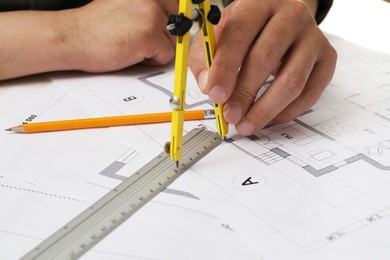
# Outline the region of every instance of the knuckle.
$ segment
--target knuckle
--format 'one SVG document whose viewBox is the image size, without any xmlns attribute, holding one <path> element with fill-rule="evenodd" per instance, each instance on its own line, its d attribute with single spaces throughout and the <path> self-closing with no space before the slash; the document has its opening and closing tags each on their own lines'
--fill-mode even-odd
<svg viewBox="0 0 390 260">
<path fill-rule="evenodd" d="M 234 71 L 235 70 L 231 64 L 224 59 L 215 59 L 212 64 L 212 66 L 213 70 L 218 71 L 219 71 L 221 75 L 231 75 Z"/>
<path fill-rule="evenodd" d="M 154 1 L 146 0 L 148 1 L 143 1 L 143 6 L 142 10 L 145 10 L 143 11 L 149 14 L 152 14 L 157 13 L 161 11 L 161 6 L 160 8 L 159 4 Z"/>
<path fill-rule="evenodd" d="M 159 30 L 164 27 L 161 23 L 161 18 L 163 15 L 163 11 L 162 11 L 160 6 L 154 1 L 146 1 L 143 3 L 143 7 L 140 11 L 142 16 L 148 17 L 147 21 L 143 23 L 138 27 L 142 29 L 143 38 L 144 37 L 153 37 L 157 30 Z M 154 14 L 155 15 L 150 15 L 150 14 Z"/>
<path fill-rule="evenodd" d="M 251 36 L 251 26 L 249 26 L 239 21 L 235 21 L 237 22 L 228 23 L 225 27 L 225 30 L 229 30 L 229 32 L 237 38 L 246 39 Z"/>
<path fill-rule="evenodd" d="M 247 90 L 243 88 L 238 88 L 236 92 L 239 99 L 244 101 L 245 103 L 252 104 L 255 99 L 256 95 Z"/>
<path fill-rule="evenodd" d="M 318 93 L 314 91 L 311 92 L 310 92 L 306 95 L 305 95 L 304 99 L 304 103 L 303 104 L 305 109 L 307 109 L 311 107 L 319 100 L 321 93 Z"/>
<path fill-rule="evenodd" d="M 306 82 L 306 78 L 304 77 L 302 73 L 297 72 L 295 73 L 291 73 L 286 76 L 285 84 L 283 89 L 285 90 L 287 95 L 295 97 L 297 97 L 302 91 Z"/>
<path fill-rule="evenodd" d="M 336 49 L 331 45 L 329 44 L 328 48 L 326 48 L 326 54 L 328 58 L 332 63 L 336 63 L 338 56 Z"/>
<path fill-rule="evenodd" d="M 326 84 L 321 85 L 311 89 L 312 90 L 307 91 L 300 96 L 300 98 L 295 101 L 295 110 L 299 110 L 300 111 L 294 113 L 294 115 L 299 116 L 299 113 L 301 113 L 312 107 L 319 99 L 322 93 L 326 86 Z M 289 112 L 293 113 L 292 109 L 291 109 L 285 112 Z"/>
<path fill-rule="evenodd" d="M 143 44 L 142 51 L 140 51 L 141 54 L 147 58 L 153 57 L 157 51 L 158 50 L 154 47 L 158 47 L 153 43 L 149 43 L 144 45 Z"/>
<path fill-rule="evenodd" d="M 262 68 L 268 71 L 268 70 L 272 70 L 274 67 L 275 63 L 278 59 L 276 51 L 276 48 L 270 44 L 266 42 L 264 42 L 261 47 L 262 48 L 258 48 L 258 50 L 251 53 L 249 57 L 251 65 L 252 64 L 254 64 L 254 66 Z"/>
<path fill-rule="evenodd" d="M 254 111 L 256 115 L 256 121 L 258 122 L 262 122 L 266 124 L 270 122 L 274 117 L 275 116 L 268 111 L 269 110 L 263 109 L 256 109 L 258 110 Z"/>
<path fill-rule="evenodd" d="M 165 48 L 167 49 L 163 50 L 159 53 L 161 57 L 160 58 L 159 62 L 156 64 L 163 65 L 169 63 L 173 58 L 175 54 L 173 49 L 169 48 Z"/>
<path fill-rule="evenodd" d="M 289 8 L 291 12 L 294 16 L 302 17 L 306 17 L 308 13 L 308 9 L 306 4 L 302 1 L 291 1 L 290 4 Z"/>
<path fill-rule="evenodd" d="M 311 14 L 310 13 L 309 9 L 306 4 L 302 1 L 290 1 L 290 3 L 287 7 L 289 10 L 290 16 L 288 16 L 294 20 L 298 21 L 302 24 L 306 24 L 308 22 L 313 22 L 314 24 L 314 20 Z"/>
</svg>

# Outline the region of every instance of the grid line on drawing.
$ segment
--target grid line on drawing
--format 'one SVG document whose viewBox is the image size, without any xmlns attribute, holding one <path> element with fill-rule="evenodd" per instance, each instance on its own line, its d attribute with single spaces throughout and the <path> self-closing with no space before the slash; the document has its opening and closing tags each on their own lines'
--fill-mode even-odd
<svg viewBox="0 0 390 260">
<path fill-rule="evenodd" d="M 272 151 L 270 151 L 265 153 L 264 153 L 260 155 L 257 157 L 256 158 L 261 161 L 268 165 L 275 163 L 285 158 L 276 153 Z"/>
</svg>

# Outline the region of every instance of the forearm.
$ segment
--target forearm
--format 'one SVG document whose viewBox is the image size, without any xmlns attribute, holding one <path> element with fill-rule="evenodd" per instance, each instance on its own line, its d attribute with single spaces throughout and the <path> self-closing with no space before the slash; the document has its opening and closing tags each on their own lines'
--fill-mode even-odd
<svg viewBox="0 0 390 260">
<path fill-rule="evenodd" d="M 73 65 L 77 63 L 77 55 L 74 54 L 76 47 L 69 32 L 72 26 L 63 11 L 54 12 L 34 11 L 21 11 L 19 12 L 10 12 L 0 13 L 0 50 L 0 80 L 8 79 L 33 74 L 50 71 L 76 69 Z"/>
</svg>

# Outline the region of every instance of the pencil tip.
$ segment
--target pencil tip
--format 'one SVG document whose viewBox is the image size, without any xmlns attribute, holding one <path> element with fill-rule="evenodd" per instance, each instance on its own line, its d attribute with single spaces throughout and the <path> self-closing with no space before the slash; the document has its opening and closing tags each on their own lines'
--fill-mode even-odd
<svg viewBox="0 0 390 260">
<path fill-rule="evenodd" d="M 176 161 L 176 168 L 180 167 L 179 166 L 179 161 Z"/>
<path fill-rule="evenodd" d="M 6 129 L 4 130 L 6 131 L 12 131 L 12 129 L 10 128 Z"/>
</svg>

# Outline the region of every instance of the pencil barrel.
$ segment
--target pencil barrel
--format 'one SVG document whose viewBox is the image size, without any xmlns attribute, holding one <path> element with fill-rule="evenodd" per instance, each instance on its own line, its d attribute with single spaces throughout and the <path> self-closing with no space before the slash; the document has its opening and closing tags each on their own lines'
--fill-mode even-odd
<svg viewBox="0 0 390 260">
<path fill-rule="evenodd" d="M 29 133 L 46 132 L 55 131 L 72 130 L 94 128 L 121 126 L 131 125 L 150 124 L 158 123 L 171 122 L 172 116 L 172 112 L 162 112 L 164 113 L 144 114 L 124 116 L 105 117 L 97 118 L 92 118 L 69 120 L 55 121 L 38 123 L 34 123 L 26 124 L 22 125 L 25 133 Z M 201 110 L 195 110 L 191 111 L 184 111 L 184 121 L 193 120 L 200 120 L 204 119 L 205 111 Z"/>
</svg>

